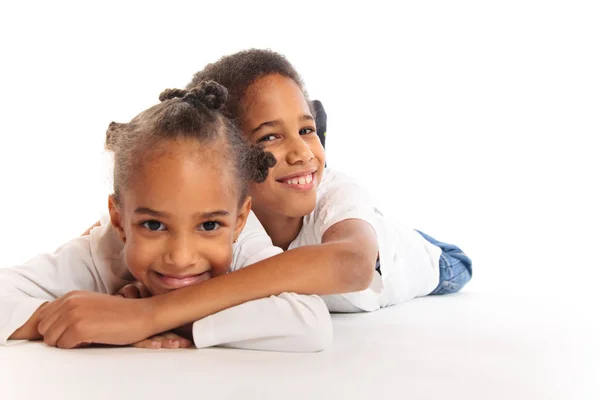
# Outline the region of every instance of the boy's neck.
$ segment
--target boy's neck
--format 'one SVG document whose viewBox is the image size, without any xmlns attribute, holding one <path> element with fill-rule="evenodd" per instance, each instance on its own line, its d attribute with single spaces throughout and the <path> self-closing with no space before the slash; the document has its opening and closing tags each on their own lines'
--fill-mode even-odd
<svg viewBox="0 0 600 400">
<path fill-rule="evenodd" d="M 263 226 L 275 246 L 282 248 L 284 251 L 287 250 L 292 241 L 298 236 L 303 224 L 303 217 L 290 217 L 274 214 L 260 210 L 253 210 L 255 214 Z"/>
</svg>

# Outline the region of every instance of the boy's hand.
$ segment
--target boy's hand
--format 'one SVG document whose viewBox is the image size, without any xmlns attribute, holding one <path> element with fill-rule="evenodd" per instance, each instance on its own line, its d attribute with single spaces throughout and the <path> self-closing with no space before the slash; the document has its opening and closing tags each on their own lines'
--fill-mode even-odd
<svg viewBox="0 0 600 400">
<path fill-rule="evenodd" d="M 164 348 L 171 349 L 184 348 L 188 348 L 193 347 L 193 342 L 172 332 L 165 332 L 165 333 L 158 335 L 153 336 L 149 338 L 133 344 L 132 347 L 143 348 L 157 349 Z"/>
<path fill-rule="evenodd" d="M 126 299 L 121 297 L 83 291 L 74 291 L 48 304 L 40 312 L 38 330 L 47 345 L 62 348 L 70 348 L 81 347 L 93 343 L 117 345 L 127 345 L 140 342 L 154 334 L 152 327 L 153 307 L 147 299 Z"/>
</svg>

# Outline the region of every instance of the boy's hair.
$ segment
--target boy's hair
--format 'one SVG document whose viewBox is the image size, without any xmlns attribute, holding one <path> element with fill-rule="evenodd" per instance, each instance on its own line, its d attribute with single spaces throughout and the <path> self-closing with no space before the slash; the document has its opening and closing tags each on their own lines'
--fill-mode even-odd
<svg viewBox="0 0 600 400">
<path fill-rule="evenodd" d="M 250 180 L 261 182 L 265 180 L 268 174 L 268 169 L 275 165 L 276 160 L 271 153 L 264 152 L 261 147 L 249 144 L 231 122 L 221 111 L 228 98 L 227 89 L 215 82 L 201 82 L 190 90 L 168 89 L 162 92 L 159 97 L 160 103 L 149 108 L 138 115 L 128 123 L 120 123 L 112 122 L 107 129 L 105 147 L 114 153 L 114 197 L 118 202 L 120 192 L 138 166 L 149 157 L 161 142 L 182 138 L 191 138 L 208 146 L 218 146 L 218 152 L 227 163 L 236 180 L 240 201 L 244 201 Z"/>
<path fill-rule="evenodd" d="M 312 114 L 314 113 L 301 77 L 289 61 L 283 55 L 271 50 L 261 49 L 249 49 L 225 56 L 213 63 L 206 65 L 204 69 L 196 73 L 186 88 L 192 88 L 200 82 L 209 80 L 217 82 L 227 88 L 229 93 L 229 99 L 224 110 L 224 114 L 239 126 L 239 121 L 242 110 L 241 103 L 249 86 L 260 78 L 273 74 L 278 74 L 293 80 L 303 92 Z"/>
</svg>

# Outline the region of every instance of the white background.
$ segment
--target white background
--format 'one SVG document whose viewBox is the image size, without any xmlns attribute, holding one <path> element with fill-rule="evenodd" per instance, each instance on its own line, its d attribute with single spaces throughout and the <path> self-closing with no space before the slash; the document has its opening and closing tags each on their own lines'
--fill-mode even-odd
<svg viewBox="0 0 600 400">
<path fill-rule="evenodd" d="M 598 191 L 600 114 L 600 14 L 594 1 L 490 1 L 348 2 L 228 2 L 214 1 L 143 3 L 105 1 L 101 3 L 23 1 L 0 5 L 0 160 L 2 227 L 0 231 L 1 267 L 14 265 L 82 233 L 105 209 L 110 186 L 107 158 L 103 151 L 104 132 L 110 120 L 124 122 L 154 103 L 163 88 L 185 86 L 195 71 L 224 54 L 251 47 L 268 47 L 286 54 L 303 76 L 311 96 L 324 102 L 328 115 L 328 164 L 357 176 L 374 192 L 382 209 L 402 223 L 423 230 L 439 239 L 459 244 L 474 260 L 474 279 L 467 290 L 564 296 L 598 290 L 600 203 Z"/>
</svg>

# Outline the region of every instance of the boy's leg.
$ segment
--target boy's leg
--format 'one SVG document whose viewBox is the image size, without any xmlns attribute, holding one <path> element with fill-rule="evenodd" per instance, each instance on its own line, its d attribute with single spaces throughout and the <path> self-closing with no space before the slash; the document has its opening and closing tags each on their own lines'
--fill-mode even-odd
<svg viewBox="0 0 600 400">
<path fill-rule="evenodd" d="M 470 281 L 472 274 L 472 261 L 460 248 L 454 245 L 441 242 L 424 233 L 417 230 L 427 241 L 441 248 L 442 252 L 439 263 L 440 269 L 440 283 L 430 295 L 441 295 L 459 292 L 465 284 Z"/>
</svg>

